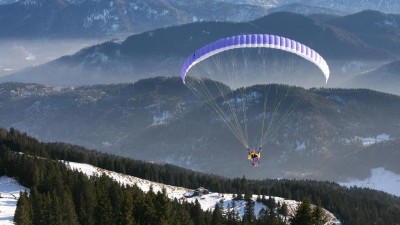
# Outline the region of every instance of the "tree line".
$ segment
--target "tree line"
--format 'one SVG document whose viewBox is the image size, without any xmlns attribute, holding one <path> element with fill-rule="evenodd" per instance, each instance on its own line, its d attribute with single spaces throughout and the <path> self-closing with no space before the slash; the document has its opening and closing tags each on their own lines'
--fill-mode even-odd
<svg viewBox="0 0 400 225">
<path fill-rule="evenodd" d="M 265 196 L 256 200 L 265 204 L 269 210 L 262 209 L 256 218 L 255 213 L 254 202 L 249 194 L 244 196 L 237 196 L 226 212 L 222 210 L 220 203 L 216 204 L 214 211 L 203 211 L 198 201 L 193 204 L 188 203 L 183 199 L 169 200 L 165 191 L 154 193 L 151 187 L 148 193 L 143 192 L 136 186 L 122 186 L 105 175 L 98 177 L 88 177 L 81 172 L 69 170 L 62 162 L 21 154 L 16 154 L 7 150 L 2 150 L 0 160 L 1 175 L 6 175 L 14 177 L 18 180 L 32 185 L 30 193 L 21 192 L 14 218 L 15 225 L 38 225 L 45 224 L 60 225 L 64 224 L 73 225 L 83 224 L 96 225 L 134 225 L 138 224 L 151 225 L 166 225 L 170 224 L 195 225 L 248 225 L 252 224 L 277 225 L 287 224 L 288 210 L 286 204 L 280 205 L 275 203 L 273 198 L 266 199 Z M 291 221 L 293 225 L 303 224 L 318 225 L 325 222 L 320 204 L 313 210 L 320 213 L 311 213 L 311 207 L 307 198 Z M 246 200 L 245 212 L 242 220 L 235 209 L 235 201 Z M 301 223 L 305 219 L 309 219 L 310 223 Z"/>
<path fill-rule="evenodd" d="M 168 204 L 171 210 L 166 210 L 167 215 L 157 216 L 158 219 L 165 217 L 169 219 L 178 218 L 173 224 L 185 224 L 178 220 L 188 217 L 191 222 L 199 220 L 190 216 L 194 206 L 189 204 L 180 204 L 179 200 L 169 201 L 163 193 L 157 194 L 143 193 L 136 187 L 122 187 L 105 177 L 95 178 L 88 178 L 80 173 L 68 170 L 63 164 L 53 160 L 64 160 L 84 163 L 150 180 L 167 184 L 192 188 L 203 186 L 213 191 L 225 193 L 235 193 L 238 197 L 243 193 L 282 197 L 299 201 L 307 199 L 310 203 L 321 206 L 332 212 L 344 224 L 400 224 L 400 198 L 380 192 L 367 189 L 353 188 L 345 188 L 331 182 L 280 180 L 269 179 L 260 181 L 243 178 L 228 179 L 223 177 L 195 172 L 170 165 L 158 165 L 98 152 L 93 150 L 88 150 L 81 147 L 62 143 L 42 143 L 31 137 L 14 129 L 6 130 L 0 128 L 0 175 L 5 174 L 17 178 L 21 184 L 31 188 L 31 194 L 22 194 L 18 205 L 27 205 L 33 224 L 43 224 L 39 221 L 62 218 L 75 221 L 79 224 L 98 224 L 99 211 L 103 212 L 103 207 L 108 208 L 107 213 L 115 221 L 123 220 L 117 216 L 122 217 L 123 200 L 129 198 L 121 193 L 136 193 L 138 202 L 133 205 L 139 206 L 141 201 L 144 206 L 135 210 L 160 213 L 153 209 L 143 210 L 148 205 Z M 50 213 L 45 211 L 35 212 L 35 210 L 47 207 L 51 210 L 56 210 L 58 204 L 63 207 L 70 205 L 70 210 L 62 210 Z M 212 212 L 201 212 L 203 224 L 211 224 L 213 216 Z M 142 215 L 131 214 L 136 224 L 145 224 L 149 218 L 143 219 Z M 155 195 L 151 199 L 158 195 L 157 201 L 150 203 L 145 200 L 147 195 Z M 168 214 L 178 211 L 182 213 L 187 210 L 187 216 Z M 232 224 L 225 218 L 231 218 L 224 215 L 221 224 Z M 275 208 L 273 215 L 279 218 L 278 213 L 282 206 Z M 257 217 L 266 219 L 271 212 L 264 212 L 263 216 Z M 305 214 L 309 215 L 312 210 L 304 210 Z M 167 203 L 161 203 L 162 196 Z M 16 154 L 10 152 L 21 152 L 25 154 Z M 50 215 L 65 215 L 55 217 Z M 247 220 L 244 218 L 241 224 Z M 167 222 L 159 224 L 170 224 Z"/>
</svg>

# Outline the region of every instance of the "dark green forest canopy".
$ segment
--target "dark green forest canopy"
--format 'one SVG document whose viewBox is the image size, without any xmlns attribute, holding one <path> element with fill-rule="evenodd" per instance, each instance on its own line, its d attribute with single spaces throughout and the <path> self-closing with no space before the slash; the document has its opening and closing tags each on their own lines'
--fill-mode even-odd
<svg viewBox="0 0 400 225">
<path fill-rule="evenodd" d="M 62 182 L 73 181 L 71 174 L 78 172 L 69 172 L 62 163 L 52 160 L 63 160 L 90 164 L 102 168 L 162 183 L 190 188 L 195 188 L 203 186 L 213 191 L 225 193 L 256 194 L 278 196 L 299 201 L 307 196 L 314 205 L 320 198 L 322 206 L 334 214 L 344 224 L 400 224 L 400 198 L 378 191 L 359 188 L 346 188 L 332 182 L 328 182 L 305 180 L 279 180 L 275 179 L 261 180 L 249 180 L 244 177 L 231 179 L 213 175 L 200 173 L 166 164 L 160 165 L 107 154 L 77 146 L 63 143 L 42 143 L 24 133 L 12 129 L 8 130 L 0 129 L 0 175 L 8 175 L 16 178 L 22 184 L 28 187 L 36 187 L 40 193 L 47 193 L 47 198 L 52 198 L 52 190 L 47 190 L 51 184 L 39 186 L 37 182 L 44 175 L 38 167 L 43 158 L 48 159 L 52 167 L 64 169 L 43 169 L 45 171 L 61 171 L 60 174 L 48 174 L 49 179 L 55 179 L 51 182 Z M 13 154 L 18 151 L 25 154 Z M 40 160 L 32 156 L 41 157 Z"/>
</svg>

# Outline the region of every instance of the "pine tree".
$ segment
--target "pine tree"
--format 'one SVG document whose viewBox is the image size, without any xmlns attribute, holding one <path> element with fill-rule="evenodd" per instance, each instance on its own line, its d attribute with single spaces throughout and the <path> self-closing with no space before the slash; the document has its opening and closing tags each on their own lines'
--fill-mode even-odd
<svg viewBox="0 0 400 225">
<path fill-rule="evenodd" d="M 278 212 L 280 215 L 281 213 L 282 217 L 283 215 L 286 221 L 289 212 L 287 204 L 284 202 Z"/>
<path fill-rule="evenodd" d="M 196 199 L 195 203 L 191 208 L 191 216 L 193 219 L 195 225 L 204 225 L 205 223 L 203 209 L 202 211 L 201 206 L 197 199 Z"/>
<path fill-rule="evenodd" d="M 236 210 L 236 205 L 235 201 L 231 201 L 233 202 L 229 205 L 228 206 L 226 217 L 227 217 L 227 225 L 235 225 L 239 224 L 240 220 L 240 217 L 237 211 Z"/>
<path fill-rule="evenodd" d="M 232 198 L 235 200 L 240 201 L 238 200 L 243 200 L 243 195 L 239 193 L 237 193 L 235 198 Z"/>
<path fill-rule="evenodd" d="M 16 225 L 32 225 L 32 208 L 30 200 L 28 196 L 27 192 L 20 192 L 20 198 L 18 199 L 16 211 L 15 212 L 14 221 Z"/>
<path fill-rule="evenodd" d="M 37 225 L 38 224 L 42 224 L 41 221 L 42 221 L 41 216 L 43 213 L 41 212 L 45 209 L 42 209 L 42 201 L 43 197 L 42 196 L 38 191 L 35 185 L 34 187 L 32 187 L 30 195 L 32 206 L 32 212 L 33 210 L 32 216 L 33 224 Z"/>
<path fill-rule="evenodd" d="M 70 224 L 65 221 L 68 216 L 70 209 L 68 203 L 65 203 L 62 198 L 57 192 L 59 190 L 55 190 L 48 194 L 48 202 L 46 202 L 46 208 L 47 206 L 49 213 L 50 211 L 50 220 L 49 224 L 60 225 L 66 224 Z M 75 223 L 71 223 L 73 224 L 77 224 L 76 221 Z M 70 221 L 73 222 L 75 221 Z"/>
<path fill-rule="evenodd" d="M 272 198 L 270 195 L 267 201 L 267 204 L 268 208 L 272 209 L 270 208 L 274 209 L 276 206 L 275 198 Z"/>
<path fill-rule="evenodd" d="M 312 219 L 313 225 L 324 225 L 326 223 L 326 219 L 324 210 L 322 208 L 320 198 L 319 200 L 318 198 L 317 203 L 312 213 Z"/>
<path fill-rule="evenodd" d="M 155 203 L 153 203 L 155 207 L 155 211 L 157 219 L 160 223 L 161 224 L 172 224 L 171 217 L 173 215 L 172 210 L 172 205 L 169 201 L 167 196 L 167 192 L 165 188 L 163 188 L 162 191 L 157 193 L 153 201 Z"/>
<path fill-rule="evenodd" d="M 93 225 L 95 225 L 95 220 L 94 216 L 95 208 L 97 204 L 96 196 L 96 192 L 94 188 L 94 185 L 81 173 L 79 173 L 76 179 L 77 179 L 77 184 L 75 187 L 73 191 L 75 196 L 77 196 L 75 202 L 77 210 L 78 208 L 77 212 L 80 224 Z"/>
<path fill-rule="evenodd" d="M 155 203 L 155 200 L 156 196 L 153 190 L 153 188 L 151 185 L 150 188 L 148 192 L 146 193 L 145 198 L 144 211 L 144 215 L 145 221 L 149 224 L 157 224 L 158 219 L 156 207 L 154 203 Z"/>
<path fill-rule="evenodd" d="M 188 211 L 187 204 L 182 204 L 184 205 L 179 205 L 180 210 L 176 210 L 177 214 L 177 221 L 170 224 L 173 225 L 177 224 L 184 225 L 194 225 L 194 223 L 190 216 L 189 209 Z"/>
<path fill-rule="evenodd" d="M 269 211 L 268 215 L 266 219 L 266 224 L 269 225 L 278 225 L 278 218 L 277 218 L 273 209 L 274 208 L 270 208 Z"/>
<path fill-rule="evenodd" d="M 61 212 L 63 224 L 74 225 L 79 225 L 77 213 L 76 212 L 75 207 L 71 193 L 66 191 L 60 196 L 62 196 L 61 201 L 60 208 L 62 208 L 62 212 Z"/>
<path fill-rule="evenodd" d="M 265 225 L 267 221 L 267 216 L 268 216 L 267 212 L 265 208 L 262 208 L 259 212 L 257 219 L 258 217 L 258 224 L 261 225 Z"/>
<path fill-rule="evenodd" d="M 246 205 L 244 211 L 243 220 L 243 224 L 253 224 L 256 220 L 254 213 L 254 204 L 253 199 L 247 196 L 246 199 Z"/>
<path fill-rule="evenodd" d="M 133 215 L 134 209 L 134 205 L 133 198 L 130 192 L 126 190 L 123 193 L 124 198 L 123 199 L 121 209 L 121 214 L 119 219 L 120 223 L 119 221 L 120 224 L 129 225 L 134 225 L 135 223 Z"/>
<path fill-rule="evenodd" d="M 113 216 L 114 218 L 118 218 L 121 213 L 121 207 L 123 199 L 122 200 L 123 194 L 122 189 L 120 185 L 121 184 L 113 183 L 110 186 L 108 193 L 108 197 L 110 200 L 113 211 Z"/>
<path fill-rule="evenodd" d="M 110 200 L 108 196 L 105 192 L 107 190 L 101 190 L 101 192 L 98 197 L 97 206 L 95 209 L 94 216 L 97 225 L 109 225 L 114 224 L 114 220 L 112 212 L 113 212 L 112 206 Z"/>
<path fill-rule="evenodd" d="M 58 224 L 61 222 L 57 220 L 59 217 L 59 203 L 57 199 L 52 199 L 51 195 L 50 193 L 46 193 L 44 194 L 37 194 L 38 198 L 36 198 L 32 201 L 37 205 L 33 208 L 35 209 L 37 206 L 37 211 L 33 211 L 36 215 L 36 220 L 34 224 L 42 225 L 47 224 Z"/>
<path fill-rule="evenodd" d="M 41 207 L 42 209 L 41 220 L 41 224 L 51 224 L 58 225 L 62 224 L 61 209 L 60 204 L 61 206 L 61 202 L 60 199 L 56 196 L 54 192 L 50 193 L 47 193 L 43 195 L 42 203 Z"/>
<path fill-rule="evenodd" d="M 215 208 L 212 214 L 211 225 L 222 225 L 223 223 L 223 218 L 221 206 L 217 203 L 215 206 Z"/>
<path fill-rule="evenodd" d="M 306 196 L 298 207 L 295 213 L 295 215 L 291 220 L 291 225 L 312 225 L 312 214 L 311 205 L 309 200 Z"/>
</svg>

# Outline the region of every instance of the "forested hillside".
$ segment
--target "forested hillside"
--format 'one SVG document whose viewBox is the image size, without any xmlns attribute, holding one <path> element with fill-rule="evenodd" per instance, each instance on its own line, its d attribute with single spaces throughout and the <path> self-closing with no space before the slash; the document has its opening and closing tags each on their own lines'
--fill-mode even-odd
<svg viewBox="0 0 400 225">
<path fill-rule="evenodd" d="M 232 179 L 211 175 L 198 173 L 169 165 L 158 165 L 105 154 L 75 146 L 61 143 L 41 143 L 34 139 L 13 129 L 8 130 L 0 129 L 0 175 L 7 175 L 17 178 L 21 184 L 31 188 L 31 195 L 23 194 L 17 207 L 16 218 L 17 224 L 248 224 L 245 219 L 240 223 L 230 223 L 217 212 L 202 212 L 198 205 L 180 204 L 176 201 L 168 201 L 163 194 L 142 193 L 137 187 L 123 187 L 105 177 L 88 179 L 84 174 L 68 170 L 62 163 L 54 160 L 65 160 L 88 163 L 104 168 L 159 182 L 192 188 L 200 186 L 206 187 L 213 191 L 237 193 L 272 195 L 297 200 L 308 198 L 315 204 L 320 199 L 323 207 L 334 213 L 337 218 L 344 224 L 398 224 L 400 220 L 400 198 L 376 191 L 365 189 L 353 188 L 349 189 L 329 182 L 279 180 L 265 180 L 261 181 L 249 180 L 244 177 Z"/>
<path fill-rule="evenodd" d="M 369 178 L 371 169 L 382 167 L 394 172 L 399 171 L 386 166 L 382 159 L 389 157 L 395 162 L 400 161 L 400 156 L 376 151 L 371 152 L 371 159 L 359 163 L 360 157 L 358 153 L 376 142 L 393 141 L 392 148 L 399 149 L 399 142 L 394 142 L 400 135 L 399 125 L 400 97 L 364 89 L 307 89 L 291 86 L 280 85 L 252 86 L 244 89 L 248 97 L 243 98 L 238 89 L 230 100 L 245 99 L 248 106 L 246 123 L 250 146 L 258 144 L 263 122 L 270 123 L 271 128 L 277 129 L 263 148 L 263 159 L 258 170 L 248 173 L 249 164 L 245 158 L 245 149 L 236 139 L 220 116 L 187 88 L 178 77 L 160 77 L 141 80 L 135 83 L 60 88 L 35 84 L 9 83 L 0 84 L 0 126 L 8 129 L 12 127 L 25 132 L 43 141 L 71 143 L 111 154 L 160 163 L 167 163 L 207 173 L 213 173 L 232 178 L 245 176 L 253 179 L 276 178 L 297 178 L 343 182 L 347 180 Z M 281 119 L 274 117 L 263 119 L 265 115 L 273 114 L 274 102 L 269 100 L 266 111 L 262 100 L 266 89 L 276 88 L 281 93 L 292 93 L 301 102 L 290 116 L 284 106 L 293 106 L 289 97 L 279 101 Z M 225 100 L 221 99 L 216 102 L 222 107 Z M 212 91 L 213 80 L 206 85 Z M 221 163 L 222 156 L 229 163 Z M 272 101 L 279 99 L 270 95 Z M 377 140 L 374 142 L 365 142 L 369 139 Z M 379 135 L 384 137 L 378 141 Z M 238 112 L 238 116 L 245 115 Z"/>
</svg>

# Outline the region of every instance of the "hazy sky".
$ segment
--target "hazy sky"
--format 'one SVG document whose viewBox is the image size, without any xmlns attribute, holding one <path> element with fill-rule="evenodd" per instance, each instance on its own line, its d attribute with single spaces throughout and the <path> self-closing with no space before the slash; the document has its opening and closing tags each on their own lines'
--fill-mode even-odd
<svg viewBox="0 0 400 225">
<path fill-rule="evenodd" d="M 71 55 L 83 48 L 99 43 L 103 42 L 102 40 L 84 39 L 68 39 L 64 40 L 0 40 L 0 76 L 4 76 L 25 68 L 27 67 L 39 65 L 65 55 Z"/>
</svg>

